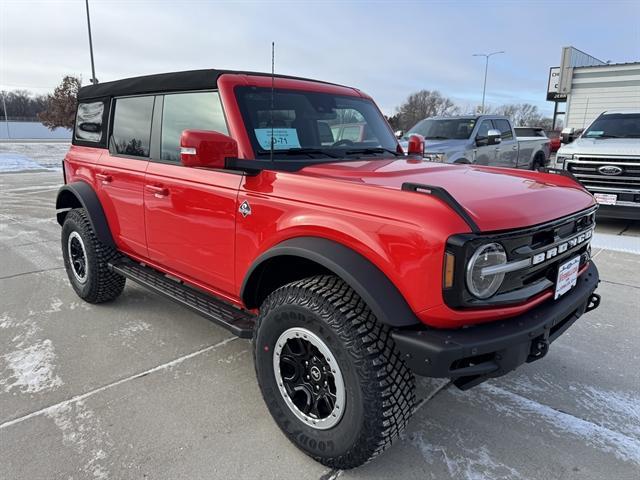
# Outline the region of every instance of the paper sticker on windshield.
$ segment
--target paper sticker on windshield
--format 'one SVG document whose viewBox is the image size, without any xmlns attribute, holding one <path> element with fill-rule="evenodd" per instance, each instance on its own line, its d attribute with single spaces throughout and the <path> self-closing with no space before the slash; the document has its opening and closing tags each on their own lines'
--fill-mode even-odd
<svg viewBox="0 0 640 480">
<path fill-rule="evenodd" d="M 589 131 L 586 136 L 588 137 L 595 136 L 602 136 L 604 133 L 604 131 L 597 131 L 591 130 L 593 131 Z"/>
<path fill-rule="evenodd" d="M 259 128 L 254 129 L 256 137 L 261 148 L 265 150 L 270 150 L 271 146 L 271 137 L 273 131 L 273 146 L 274 150 L 283 150 L 291 148 L 301 148 L 296 129 L 294 128 L 274 128 L 273 130 L 270 128 Z"/>
</svg>

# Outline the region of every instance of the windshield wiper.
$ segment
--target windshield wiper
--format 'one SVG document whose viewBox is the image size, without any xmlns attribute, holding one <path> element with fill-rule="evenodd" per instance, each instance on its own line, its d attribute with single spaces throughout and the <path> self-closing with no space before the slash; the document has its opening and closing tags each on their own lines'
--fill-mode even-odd
<svg viewBox="0 0 640 480">
<path fill-rule="evenodd" d="M 354 149 L 345 151 L 345 155 L 369 154 L 389 153 L 395 156 L 402 155 L 396 151 L 387 148 L 381 147 L 372 147 L 368 148 Z"/>
<path fill-rule="evenodd" d="M 314 148 L 293 148 L 285 150 L 278 150 L 277 152 L 278 155 L 283 154 L 288 156 L 299 155 L 307 155 L 314 159 L 313 155 L 324 155 L 331 158 L 340 158 L 340 156 L 332 153 L 327 152 L 326 150 Z M 276 151 L 274 151 L 274 156 L 276 153 Z"/>
<path fill-rule="evenodd" d="M 443 136 L 427 136 L 426 135 L 425 140 L 447 140 L 450 138 Z"/>
</svg>

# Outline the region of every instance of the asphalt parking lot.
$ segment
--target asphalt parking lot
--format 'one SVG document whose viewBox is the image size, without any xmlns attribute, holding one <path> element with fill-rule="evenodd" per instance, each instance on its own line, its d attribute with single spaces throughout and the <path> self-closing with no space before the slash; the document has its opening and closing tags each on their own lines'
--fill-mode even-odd
<svg viewBox="0 0 640 480">
<path fill-rule="evenodd" d="M 120 299 L 97 307 L 81 302 L 69 285 L 63 268 L 59 242 L 60 229 L 54 219 L 54 198 L 62 176 L 59 172 L 0 174 L 0 479 L 225 479 L 232 478 L 327 479 L 331 478 L 474 479 L 639 479 L 640 455 L 640 256 L 629 252 L 640 249 L 640 223 L 608 222 L 599 225 L 593 252 L 601 274 L 602 307 L 582 318 L 553 345 L 546 359 L 463 393 L 443 381 L 420 379 L 416 414 L 405 435 L 385 454 L 360 469 L 346 472 L 332 471 L 312 461 L 288 442 L 273 422 L 261 398 L 254 375 L 250 344 L 184 309 L 129 282 Z"/>
</svg>

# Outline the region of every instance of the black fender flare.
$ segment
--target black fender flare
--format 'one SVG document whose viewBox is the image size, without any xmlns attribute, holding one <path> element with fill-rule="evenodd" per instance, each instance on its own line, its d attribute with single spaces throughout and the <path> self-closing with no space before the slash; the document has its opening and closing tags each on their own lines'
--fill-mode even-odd
<svg viewBox="0 0 640 480">
<path fill-rule="evenodd" d="M 380 269 L 359 253 L 339 243 L 319 237 L 297 237 L 282 242 L 269 249 L 257 258 L 250 267 L 243 281 L 240 294 L 245 304 L 252 293 L 252 289 L 257 287 L 258 275 L 254 275 L 261 264 L 270 259 L 280 256 L 290 256 L 301 257 L 319 264 L 345 281 L 365 302 L 377 318 L 383 323 L 393 327 L 403 327 L 421 323 L 401 293 L 393 283 Z M 252 308 L 259 307 L 255 304 Z"/>
<path fill-rule="evenodd" d="M 69 209 L 83 207 L 87 213 L 96 237 L 104 244 L 115 249 L 115 244 L 102 206 L 98 197 L 95 191 L 91 185 L 83 181 L 78 181 L 62 186 L 58 192 L 56 202 L 56 215 L 58 223 L 62 225 Z"/>
</svg>

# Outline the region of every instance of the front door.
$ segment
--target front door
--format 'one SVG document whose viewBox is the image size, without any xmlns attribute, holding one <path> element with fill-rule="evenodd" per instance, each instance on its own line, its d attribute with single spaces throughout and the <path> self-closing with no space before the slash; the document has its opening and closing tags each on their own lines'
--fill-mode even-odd
<svg viewBox="0 0 640 480">
<path fill-rule="evenodd" d="M 109 151 L 102 154 L 97 166 L 96 177 L 97 193 L 109 223 L 110 230 L 119 249 L 127 253 L 143 257 L 147 257 L 146 239 L 144 220 L 143 190 L 145 182 L 145 172 L 149 162 L 151 127 L 154 104 L 154 96 L 116 98 L 113 102 L 113 120 L 109 140 Z"/>
<path fill-rule="evenodd" d="M 473 163 L 481 165 L 494 165 L 495 161 L 495 145 L 488 145 L 488 131 L 494 128 L 491 120 L 483 120 L 478 126 L 475 139 L 476 143 L 476 147 L 474 149 L 475 158 Z"/>
<path fill-rule="evenodd" d="M 179 144 L 182 131 L 186 129 L 215 130 L 227 134 L 227 128 L 217 92 L 203 92 L 169 94 L 157 97 L 154 118 L 154 131 L 158 125 L 157 146 L 154 150 L 146 173 L 144 196 L 147 242 L 150 260 L 174 273 L 223 295 L 232 296 L 234 292 L 235 222 L 238 192 L 242 175 L 228 171 L 185 167 L 181 165 Z"/>
<path fill-rule="evenodd" d="M 518 154 L 518 143 L 510 124 L 506 119 L 494 119 L 493 121 L 495 128 L 501 132 L 501 143 L 496 146 L 496 165 L 498 166 L 512 168 L 517 168 Z"/>
</svg>

